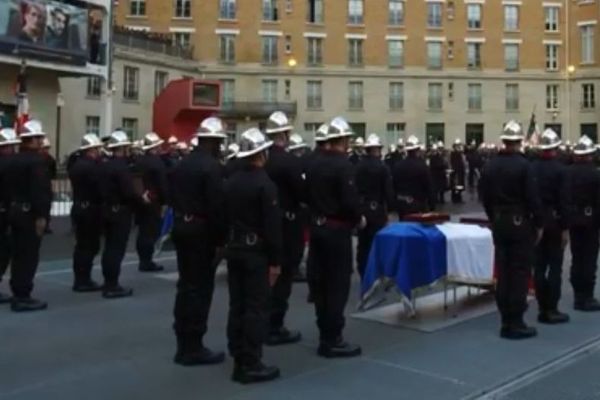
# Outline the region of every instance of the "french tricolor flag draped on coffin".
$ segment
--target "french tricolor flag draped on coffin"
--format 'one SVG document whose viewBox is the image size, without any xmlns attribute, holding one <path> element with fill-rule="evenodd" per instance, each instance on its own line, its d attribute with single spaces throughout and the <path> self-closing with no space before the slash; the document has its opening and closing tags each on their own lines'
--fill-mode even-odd
<svg viewBox="0 0 600 400">
<path fill-rule="evenodd" d="M 436 225 L 430 225 L 418 223 L 397 223 L 389 225 L 377 233 L 372 245 L 361 289 L 364 296 L 379 279 L 386 278 L 394 281 L 399 291 L 409 299 L 413 289 L 431 284 L 443 277 L 456 281 L 480 284 L 488 284 L 493 282 L 494 258 L 494 249 L 491 231 L 486 228 L 469 224 L 447 223 Z"/>
</svg>

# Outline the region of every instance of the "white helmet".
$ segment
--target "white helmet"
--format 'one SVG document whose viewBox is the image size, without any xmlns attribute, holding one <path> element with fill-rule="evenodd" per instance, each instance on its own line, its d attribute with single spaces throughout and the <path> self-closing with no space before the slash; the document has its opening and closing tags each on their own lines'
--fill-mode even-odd
<svg viewBox="0 0 600 400">
<path fill-rule="evenodd" d="M 315 133 L 315 142 L 323 142 L 327 140 L 327 137 L 329 128 L 328 124 L 321 124 Z"/>
<path fill-rule="evenodd" d="M 141 148 L 143 151 L 147 151 L 155 148 L 161 146 L 164 142 L 156 133 L 152 132 L 150 132 L 144 136 L 143 141 Z"/>
<path fill-rule="evenodd" d="M 344 117 L 335 117 L 330 123 L 328 129 L 327 140 L 336 139 L 340 138 L 353 136 L 354 134 L 350 126 Z"/>
<path fill-rule="evenodd" d="M 596 147 L 594 143 L 588 136 L 585 135 L 580 138 L 578 142 L 575 146 L 572 152 L 576 155 L 587 155 L 595 153 L 597 151 Z"/>
<path fill-rule="evenodd" d="M 295 150 L 308 147 L 308 146 L 304 141 L 302 137 L 298 134 L 293 134 L 290 136 L 288 150 L 292 151 Z"/>
<path fill-rule="evenodd" d="M 407 151 L 411 151 L 420 149 L 423 147 L 422 146 L 419 140 L 416 136 L 412 135 L 407 139 L 407 140 L 405 148 Z"/>
<path fill-rule="evenodd" d="M 226 159 L 229 160 L 236 157 L 240 150 L 239 145 L 236 143 L 231 143 L 227 148 L 227 152 Z"/>
<path fill-rule="evenodd" d="M 549 150 L 557 148 L 561 146 L 562 142 L 557 133 L 553 129 L 547 128 L 543 133 L 540 139 L 540 142 L 538 147 L 542 150 Z"/>
<path fill-rule="evenodd" d="M 80 144 L 79 150 L 87 150 L 93 148 L 98 148 L 103 147 L 103 144 L 100 139 L 96 134 L 92 133 L 87 133 L 89 134 L 84 135 L 81 141 L 81 146 Z"/>
<path fill-rule="evenodd" d="M 39 137 L 43 137 L 47 134 L 43 131 L 43 127 L 40 121 L 36 120 L 29 120 L 22 126 L 19 134 L 20 138 Z"/>
<path fill-rule="evenodd" d="M 380 138 L 377 134 L 373 133 L 371 133 L 368 137 L 364 145 L 364 148 L 379 148 L 383 147 L 383 145 Z"/>
<path fill-rule="evenodd" d="M 266 132 L 267 135 L 283 132 L 291 131 L 293 128 L 286 114 L 280 111 L 277 111 L 272 113 L 267 121 Z"/>
<path fill-rule="evenodd" d="M 0 131 L 0 146 L 16 145 L 21 143 L 20 139 L 18 138 L 14 129 L 10 128 L 1 128 Z"/>
<path fill-rule="evenodd" d="M 203 120 L 200 125 L 196 134 L 197 138 L 207 138 L 226 139 L 225 126 L 223 122 L 220 118 L 214 117 L 210 117 Z"/>
<path fill-rule="evenodd" d="M 273 142 L 267 140 L 265 136 L 259 129 L 255 128 L 250 128 L 241 134 L 239 146 L 240 150 L 237 155 L 236 158 L 245 158 L 259 153 L 267 149 L 272 146 Z"/>
<path fill-rule="evenodd" d="M 108 140 L 107 149 L 111 149 L 119 147 L 129 146 L 132 144 L 127 134 L 123 131 L 117 130 L 119 131 L 116 131 L 112 132 Z"/>
<path fill-rule="evenodd" d="M 178 142 L 178 140 L 176 136 L 172 135 L 173 136 L 170 136 L 168 140 L 168 144 L 172 145 L 176 145 Z"/>
<path fill-rule="evenodd" d="M 504 141 L 522 141 L 524 138 L 523 131 L 521 125 L 517 122 L 512 120 L 505 124 L 502 135 L 501 135 L 500 139 Z"/>
</svg>

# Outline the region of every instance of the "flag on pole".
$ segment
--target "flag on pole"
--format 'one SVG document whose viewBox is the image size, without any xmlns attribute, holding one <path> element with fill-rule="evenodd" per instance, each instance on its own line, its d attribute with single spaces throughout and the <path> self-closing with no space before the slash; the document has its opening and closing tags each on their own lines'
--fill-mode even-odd
<svg viewBox="0 0 600 400">
<path fill-rule="evenodd" d="M 20 133 L 20 129 L 29 119 L 29 106 L 27 90 L 26 64 L 24 60 L 17 78 L 15 86 L 15 94 L 17 106 L 17 111 L 15 123 L 15 130 Z"/>
<path fill-rule="evenodd" d="M 531 116 L 528 128 L 526 141 L 527 141 L 530 145 L 535 146 L 539 143 L 540 131 L 539 127 L 536 121 L 535 108 L 534 109 Z"/>
<path fill-rule="evenodd" d="M 155 256 L 161 253 L 166 242 L 170 239 L 172 230 L 174 223 L 174 213 L 172 208 L 168 208 L 163 218 L 161 228 L 159 239 L 155 247 Z"/>
</svg>

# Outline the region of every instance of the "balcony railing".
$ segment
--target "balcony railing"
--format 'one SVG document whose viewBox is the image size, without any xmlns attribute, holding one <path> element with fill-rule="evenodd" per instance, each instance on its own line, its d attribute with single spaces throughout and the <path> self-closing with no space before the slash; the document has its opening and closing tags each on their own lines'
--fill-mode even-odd
<svg viewBox="0 0 600 400">
<path fill-rule="evenodd" d="M 194 60 L 194 50 L 193 46 L 182 47 L 172 43 L 170 36 L 162 34 L 151 34 L 144 32 L 128 30 L 120 27 L 115 27 L 113 38 L 115 44 L 128 48 L 157 53 L 189 60 Z"/>
<path fill-rule="evenodd" d="M 297 102 L 227 102 L 222 104 L 221 112 L 221 116 L 229 118 L 243 118 L 248 117 L 257 118 L 268 118 L 270 114 L 276 111 L 281 111 L 285 113 L 289 116 L 295 116 L 297 112 Z"/>
</svg>

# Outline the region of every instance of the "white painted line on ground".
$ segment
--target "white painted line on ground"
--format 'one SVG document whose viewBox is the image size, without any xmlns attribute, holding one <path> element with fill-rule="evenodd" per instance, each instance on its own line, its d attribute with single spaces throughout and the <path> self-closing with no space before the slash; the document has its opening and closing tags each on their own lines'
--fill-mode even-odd
<svg viewBox="0 0 600 400">
<path fill-rule="evenodd" d="M 369 357 L 362 357 L 361 360 L 377 364 L 384 366 L 393 368 L 436 379 L 452 383 L 457 385 L 466 386 L 467 383 L 454 378 L 441 375 L 427 371 L 409 367 L 399 364 Z"/>
<path fill-rule="evenodd" d="M 481 390 L 463 398 L 463 400 L 494 400 L 506 398 L 512 393 L 550 375 L 555 372 L 560 371 L 591 354 L 600 351 L 600 336 L 596 336 L 581 345 L 572 347 L 561 355 L 549 361 L 544 362 L 541 364 L 487 389 Z"/>
</svg>

